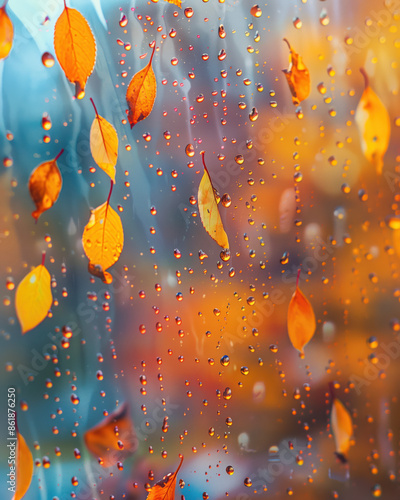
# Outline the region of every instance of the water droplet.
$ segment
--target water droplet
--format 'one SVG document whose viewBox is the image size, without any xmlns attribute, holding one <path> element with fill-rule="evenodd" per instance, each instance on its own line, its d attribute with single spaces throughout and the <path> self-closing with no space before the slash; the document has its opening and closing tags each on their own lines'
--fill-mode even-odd
<svg viewBox="0 0 400 500">
<path fill-rule="evenodd" d="M 256 4 L 251 7 L 250 12 L 251 15 L 257 18 L 261 17 L 262 13 L 262 11 L 258 4 Z"/>
<path fill-rule="evenodd" d="M 229 465 L 226 467 L 226 471 L 228 475 L 232 475 L 234 474 L 234 470 L 233 466 Z"/>
<path fill-rule="evenodd" d="M 257 120 L 259 115 L 257 108 L 253 107 L 251 113 L 249 115 L 249 120 L 253 122 Z"/>
<path fill-rule="evenodd" d="M 185 152 L 188 157 L 193 157 L 195 153 L 195 150 L 193 145 L 191 144 L 187 144 L 187 146 L 185 148 Z"/>
<path fill-rule="evenodd" d="M 300 29 L 302 26 L 302 22 L 300 18 L 297 17 L 293 19 L 293 24 L 296 29 Z"/>
<path fill-rule="evenodd" d="M 231 198 L 228 193 L 225 193 L 221 198 L 221 204 L 226 208 L 230 207 L 232 202 Z"/>
<path fill-rule="evenodd" d="M 230 359 L 228 355 L 225 355 L 221 357 L 220 361 L 221 365 L 226 367 L 227 366 L 229 365 L 230 361 Z"/>
<path fill-rule="evenodd" d="M 53 55 L 52 54 L 48 52 L 44 52 L 41 57 L 42 63 L 45 67 L 49 68 L 53 67 L 55 63 L 55 59 Z"/>
<path fill-rule="evenodd" d="M 120 27 L 126 27 L 128 23 L 128 20 L 125 14 L 123 13 L 122 12 L 120 18 L 119 23 Z"/>
</svg>

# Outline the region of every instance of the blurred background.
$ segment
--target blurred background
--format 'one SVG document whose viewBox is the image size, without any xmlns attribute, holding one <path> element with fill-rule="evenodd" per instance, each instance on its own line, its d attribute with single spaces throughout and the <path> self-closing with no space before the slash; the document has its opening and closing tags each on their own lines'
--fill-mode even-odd
<svg viewBox="0 0 400 500">
<path fill-rule="evenodd" d="M 44 52 L 54 55 L 54 24 L 64 8 L 62 0 L 9 0 L 6 9 L 14 25 L 14 45 L 8 58 L 0 63 L 1 87 L 0 116 L 2 163 L 0 170 L 1 325 L 2 443 L 6 443 L 6 389 L 16 387 L 19 428 L 34 456 L 34 475 L 25 499 L 145 499 L 150 487 L 184 460 L 178 476 L 175 498 L 247 500 L 251 498 L 344 499 L 399 498 L 400 409 L 399 405 L 400 347 L 399 227 L 400 125 L 400 5 L 398 1 L 290 0 L 255 4 L 249 1 L 183 0 L 181 8 L 164 1 L 72 0 L 66 3 L 86 16 L 97 41 L 97 60 L 82 100 L 73 98 L 75 91 L 56 62 L 51 68 L 41 62 Z M 110 179 L 93 162 L 88 137 L 94 114 L 90 96 L 101 115 L 114 125 L 120 138 L 116 180 L 110 203 L 121 216 L 125 239 L 123 254 L 110 270 L 114 282 L 109 286 L 88 273 L 81 237 L 92 209 L 107 200 Z M 390 114 L 391 136 L 381 176 L 363 155 L 354 115 L 365 86 L 359 67 L 367 71 L 371 84 Z M 14 306 L 15 288 L 32 267 L 40 264 L 43 250 L 52 280 L 53 305 L 49 317 L 22 337 Z M 86 447 L 83 435 L 126 402 L 135 435 L 132 447 L 106 468 Z M 151 115 L 131 129 L 126 117 L 126 89 L 132 76 L 148 63 L 154 39 L 157 47 L 153 60 L 158 92 Z M 57 155 L 64 148 L 58 163 L 64 181 L 59 199 L 35 224 L 27 183 L 33 168 Z M 203 173 L 201 150 L 216 189 L 225 201 L 219 205 L 231 252 L 225 254 L 200 223 L 197 204 L 198 187 Z M 318 327 L 301 360 L 287 336 L 287 311 L 300 268 L 299 286 L 314 308 Z M 346 466 L 337 462 L 329 416 L 332 403 L 328 382 L 353 417 L 354 435 Z M 296 110 L 282 69 L 288 68 L 289 52 L 284 37 L 301 56 L 311 76 L 311 94 Z M 1 445 L 1 498 L 13 498 L 6 485 L 7 448 Z M 72 339 L 62 344 L 62 328 L 72 329 Z M 50 131 L 41 127 L 44 113 L 52 121 Z"/>
</svg>

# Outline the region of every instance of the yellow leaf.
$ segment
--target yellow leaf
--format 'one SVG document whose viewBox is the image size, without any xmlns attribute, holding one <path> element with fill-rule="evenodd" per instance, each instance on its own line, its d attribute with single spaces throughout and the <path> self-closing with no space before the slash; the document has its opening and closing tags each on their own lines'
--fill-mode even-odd
<svg viewBox="0 0 400 500">
<path fill-rule="evenodd" d="M 55 24 L 54 39 L 55 52 L 58 60 L 68 80 L 75 85 L 76 90 L 75 94 L 78 99 L 82 99 L 85 94 L 84 90 L 86 85 L 87 80 L 92 73 L 95 64 L 96 56 L 96 44 L 95 39 L 89 25 L 84 17 L 79 11 L 66 7 L 66 0 L 64 0 L 64 9 L 62 13 Z"/>
<path fill-rule="evenodd" d="M 13 42 L 13 36 L 14 34 L 13 25 L 6 11 L 6 7 L 8 0 L 6 0 L 4 4 L 0 9 L 0 59 L 6 58 L 9 54 L 11 50 Z"/>
<path fill-rule="evenodd" d="M 17 430 L 16 465 L 16 486 L 14 495 L 12 500 L 19 500 L 23 498 L 29 487 L 33 476 L 33 459 L 32 454 L 22 435 Z"/>
<path fill-rule="evenodd" d="M 95 161 L 100 168 L 109 175 L 113 182 L 115 183 L 115 166 L 117 162 L 118 154 L 118 136 L 116 130 L 108 121 L 98 114 L 96 107 L 92 99 L 90 99 L 93 105 L 96 115 L 95 119 L 93 121 L 90 132 L 90 147 L 92 155 Z"/>
<path fill-rule="evenodd" d="M 219 211 L 218 204 L 216 197 L 216 191 L 212 184 L 212 182 L 207 168 L 205 164 L 204 153 L 202 153 L 202 157 L 204 168 L 204 173 L 199 186 L 198 193 L 198 204 L 201 221 L 208 234 L 224 249 L 229 249 L 229 243 L 228 238 L 223 226 Z"/>
<path fill-rule="evenodd" d="M 89 270 L 92 274 L 101 278 L 105 283 L 112 283 L 112 276 L 105 271 L 114 264 L 118 260 L 123 248 L 124 239 L 123 228 L 120 217 L 109 204 L 112 188 L 111 186 L 110 194 L 107 201 L 92 211 L 89 221 L 84 230 L 82 240 L 84 251 L 89 260 Z"/>
<path fill-rule="evenodd" d="M 389 113 L 380 99 L 370 86 L 368 76 L 362 67 L 360 70 L 364 77 L 365 83 L 365 88 L 357 107 L 355 115 L 355 119 L 360 135 L 362 151 L 368 161 L 374 165 L 378 174 L 381 174 L 383 166 L 383 158 L 388 148 L 390 137 L 390 120 Z"/>
<path fill-rule="evenodd" d="M 173 4 L 179 7 L 180 8 L 181 8 L 181 4 L 182 4 L 181 0 L 164 0 L 167 1 L 169 3 Z"/>
<path fill-rule="evenodd" d="M 84 436 L 84 440 L 86 445 L 89 450 L 97 459 L 101 459 L 100 464 L 105 467 L 109 467 L 113 466 L 119 461 L 121 461 L 135 452 L 138 446 L 138 440 L 131 420 L 129 414 L 129 409 L 127 403 L 123 403 L 120 407 L 109 415 L 95 426 L 87 431 Z"/>
<path fill-rule="evenodd" d="M 141 70 L 133 76 L 129 84 L 126 95 L 126 100 L 128 104 L 128 118 L 131 128 L 140 121 L 145 119 L 150 113 L 153 107 L 156 95 L 156 81 L 154 72 L 152 68 L 152 61 L 156 46 L 155 41 L 154 43 L 151 57 L 149 63 Z"/>
<path fill-rule="evenodd" d="M 181 467 L 183 461 L 183 457 L 182 455 L 180 463 L 177 469 L 174 473 L 170 473 L 164 477 L 161 481 L 157 482 L 151 489 L 146 499 L 147 500 L 174 500 L 175 495 L 176 479 L 178 472 Z"/>
<path fill-rule="evenodd" d="M 353 434 L 353 427 L 351 415 L 340 400 L 335 397 L 334 396 L 331 410 L 330 421 L 333 435 L 335 440 L 336 454 L 339 459 L 345 464 L 347 461 L 347 457 L 350 445 L 351 438 Z"/>
<path fill-rule="evenodd" d="M 36 206 L 36 210 L 32 212 L 32 216 L 37 220 L 42 213 L 52 207 L 58 198 L 62 185 L 62 179 L 61 174 L 56 162 L 63 152 L 63 148 L 55 159 L 41 164 L 34 169 L 30 177 L 28 186 L 29 188 L 30 194 Z"/>
<path fill-rule="evenodd" d="M 290 50 L 289 61 L 289 67 L 283 71 L 286 77 L 292 96 L 293 104 L 297 105 L 308 97 L 310 93 L 310 75 L 308 69 L 304 64 L 301 56 L 293 50 L 286 38 L 284 40 L 287 44 Z"/>
<path fill-rule="evenodd" d="M 314 312 L 312 306 L 299 287 L 298 284 L 300 273 L 300 269 L 297 278 L 296 289 L 292 296 L 288 309 L 287 324 L 289 337 L 293 346 L 300 352 L 300 356 L 304 358 L 304 347 L 312 338 L 315 332 L 316 326 L 316 321 Z"/>
<path fill-rule="evenodd" d="M 49 273 L 44 265 L 44 257 L 43 255 L 42 263 L 25 276 L 18 286 L 16 291 L 15 302 L 16 311 L 21 327 L 23 334 L 34 328 L 45 319 L 52 303 L 51 278 Z"/>
</svg>

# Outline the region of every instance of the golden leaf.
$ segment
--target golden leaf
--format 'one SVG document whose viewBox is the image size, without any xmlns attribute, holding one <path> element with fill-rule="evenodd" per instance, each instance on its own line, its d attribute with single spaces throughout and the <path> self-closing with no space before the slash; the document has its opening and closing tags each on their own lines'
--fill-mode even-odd
<svg viewBox="0 0 400 500">
<path fill-rule="evenodd" d="M 300 273 L 300 269 L 298 273 L 295 292 L 293 294 L 289 305 L 287 317 L 287 324 L 289 337 L 292 344 L 300 353 L 300 357 L 304 357 L 304 347 L 312 338 L 315 332 L 316 326 L 316 321 L 314 312 L 312 306 L 299 287 L 298 284 Z"/>
<path fill-rule="evenodd" d="M 224 249 L 229 249 L 229 243 L 228 238 L 223 226 L 219 211 L 218 204 L 216 197 L 216 191 L 212 184 L 211 178 L 205 164 L 204 153 L 202 153 L 202 157 L 204 168 L 204 173 L 199 186 L 198 193 L 198 204 L 201 221 L 208 234 Z"/>
<path fill-rule="evenodd" d="M 37 220 L 42 213 L 52 207 L 58 198 L 62 185 L 62 179 L 61 174 L 56 162 L 63 152 L 63 148 L 55 159 L 41 164 L 34 169 L 30 177 L 28 186 L 29 188 L 30 194 L 36 206 L 36 210 L 32 212 L 32 216 Z"/>
<path fill-rule="evenodd" d="M 332 409 L 331 410 L 330 421 L 333 435 L 335 440 L 336 454 L 341 462 L 346 463 L 352 435 L 353 435 L 353 427 L 351 415 L 340 400 L 335 397 L 333 397 Z"/>
<path fill-rule="evenodd" d="M 98 114 L 96 107 L 92 99 L 90 99 L 93 105 L 96 115 L 95 119 L 93 120 L 90 132 L 90 147 L 92 155 L 95 161 L 100 168 L 109 175 L 113 182 L 115 183 L 115 166 L 117 162 L 118 154 L 118 136 L 116 130 L 108 121 Z"/>
<path fill-rule="evenodd" d="M 183 457 L 182 455 L 180 463 L 177 469 L 174 473 L 170 473 L 152 487 L 146 499 L 147 500 L 174 500 L 175 495 L 176 479 L 179 470 L 183 462 Z"/>
<path fill-rule="evenodd" d="M 28 273 L 19 284 L 16 291 L 15 302 L 16 311 L 21 327 L 23 334 L 34 328 L 45 319 L 52 303 L 51 278 L 49 273 L 44 265 L 44 256 L 43 254 L 42 264 L 38 266 Z"/>
<path fill-rule="evenodd" d="M 105 283 L 112 283 L 112 276 L 105 271 L 114 264 L 118 260 L 123 248 L 124 239 L 123 228 L 120 217 L 109 204 L 112 189 L 111 185 L 110 195 L 107 201 L 92 211 L 89 221 L 84 230 L 82 240 L 84 251 L 89 260 L 89 270 L 92 274 L 101 278 Z"/>
<path fill-rule="evenodd" d="M 4 4 L 0 9 L 0 59 L 6 58 L 9 54 L 11 50 L 13 42 L 13 38 L 14 32 L 13 25 L 6 11 L 6 6 L 9 0 L 6 0 Z"/>
<path fill-rule="evenodd" d="M 182 1 L 180 0 L 165 0 L 163 1 L 167 1 L 167 2 L 175 5 L 179 7 L 180 9 L 181 7 Z"/>
<path fill-rule="evenodd" d="M 64 9 L 62 13 L 55 24 L 54 39 L 54 44 L 56 56 L 64 72 L 67 79 L 74 84 L 76 89 L 75 94 L 78 99 L 82 99 L 85 94 L 84 90 L 86 85 L 87 80 L 92 73 L 95 64 L 96 56 L 96 44 L 95 39 L 89 25 L 86 20 L 80 12 L 66 6 L 66 0 L 64 0 Z"/>
<path fill-rule="evenodd" d="M 310 93 L 310 75 L 308 69 L 304 64 L 301 56 L 293 50 L 286 38 L 282 39 L 287 43 L 290 51 L 289 60 L 289 65 L 288 69 L 284 69 L 283 71 L 286 77 L 292 96 L 293 104 L 297 105 L 308 97 Z"/>
<path fill-rule="evenodd" d="M 153 51 L 149 63 L 141 70 L 133 76 L 129 84 L 126 95 L 126 100 L 128 104 L 128 118 L 131 128 L 140 121 L 145 119 L 150 113 L 153 107 L 156 95 L 156 81 L 154 72 L 152 68 L 152 61 L 156 46 L 155 41 L 154 40 Z"/>
<path fill-rule="evenodd" d="M 12 500 L 18 500 L 22 499 L 28 490 L 33 476 L 33 459 L 32 454 L 22 435 L 17 430 L 16 464 L 15 462 L 16 474 L 16 486 L 14 495 Z"/>
<path fill-rule="evenodd" d="M 116 464 L 116 462 L 121 461 L 135 452 L 138 446 L 138 440 L 135 432 L 134 427 L 129 415 L 129 409 L 127 403 L 123 403 L 120 407 L 109 415 L 95 426 L 87 431 L 84 436 L 85 443 L 90 452 L 97 458 L 101 459 L 100 463 L 105 467 L 110 467 Z"/>
<path fill-rule="evenodd" d="M 374 165 L 378 174 L 381 174 L 383 166 L 383 158 L 388 148 L 390 137 L 390 120 L 389 113 L 380 99 L 370 86 L 368 76 L 362 67 L 360 70 L 364 77 L 365 83 L 365 88 L 357 107 L 355 115 L 355 119 L 360 135 L 362 151 L 368 161 Z"/>
</svg>

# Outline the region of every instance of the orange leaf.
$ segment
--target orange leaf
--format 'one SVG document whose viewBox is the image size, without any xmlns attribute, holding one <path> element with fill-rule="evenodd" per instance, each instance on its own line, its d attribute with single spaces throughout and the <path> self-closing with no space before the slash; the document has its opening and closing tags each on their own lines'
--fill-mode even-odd
<svg viewBox="0 0 400 500">
<path fill-rule="evenodd" d="M 289 67 L 283 71 L 286 77 L 292 96 L 293 104 L 297 105 L 308 97 L 310 93 L 310 75 L 308 69 L 304 64 L 301 56 L 293 50 L 286 38 L 284 40 L 287 44 L 290 50 L 289 61 Z"/>
<path fill-rule="evenodd" d="M 15 462 L 16 474 L 16 486 L 14 495 L 12 500 L 19 500 L 23 498 L 29 487 L 33 476 L 33 459 L 32 454 L 22 435 L 17 430 L 16 464 Z"/>
<path fill-rule="evenodd" d="M 96 107 L 92 99 L 90 99 L 93 105 L 96 115 L 95 119 L 93 121 L 90 132 L 90 147 L 93 158 L 99 167 L 108 174 L 115 184 L 115 166 L 117 162 L 118 154 L 118 136 L 114 127 L 108 121 L 98 114 Z"/>
<path fill-rule="evenodd" d="M 15 302 L 16 311 L 22 330 L 22 334 L 34 328 L 45 319 L 52 303 L 51 280 L 50 274 L 44 265 L 44 260 L 45 254 L 43 254 L 42 263 L 25 276 L 18 286 L 16 291 Z"/>
<path fill-rule="evenodd" d="M 296 289 L 292 296 L 288 309 L 287 324 L 289 337 L 293 346 L 300 352 L 300 356 L 304 358 L 304 347 L 312 338 L 315 332 L 316 326 L 316 320 L 312 306 L 299 287 L 298 284 L 300 273 L 299 269 L 297 278 Z"/>
<path fill-rule="evenodd" d="M 204 168 L 204 173 L 199 186 L 198 193 L 198 204 L 201 221 L 208 234 L 224 249 L 229 249 L 229 243 L 228 238 L 223 226 L 218 207 L 218 202 L 216 196 L 216 191 L 212 184 L 212 182 L 207 168 L 205 164 L 204 153 L 202 153 L 202 157 Z"/>
<path fill-rule="evenodd" d="M 9 54 L 12 47 L 13 42 L 13 38 L 14 32 L 13 25 L 6 11 L 6 7 L 8 0 L 6 0 L 4 4 L 0 9 L 0 59 L 6 58 Z"/>
<path fill-rule="evenodd" d="M 64 9 L 62 13 L 55 24 L 54 39 L 55 52 L 58 60 L 68 80 L 75 85 L 76 89 L 75 94 L 78 99 L 82 99 L 86 93 L 84 91 L 87 80 L 92 73 L 95 64 L 96 56 L 96 44 L 95 39 L 89 25 L 86 20 L 80 12 L 74 9 L 68 8 L 64 0 Z"/>
<path fill-rule="evenodd" d="M 349 450 L 351 438 L 353 434 L 353 427 L 351 415 L 340 400 L 334 397 L 333 400 L 330 418 L 331 426 L 335 441 L 336 453 L 337 457 L 345 464 L 347 461 L 347 455 Z"/>
<path fill-rule="evenodd" d="M 138 446 L 138 440 L 131 420 L 129 414 L 129 409 L 127 403 L 123 403 L 120 407 L 109 415 L 95 426 L 87 431 L 84 436 L 85 443 L 90 452 L 97 458 L 101 458 L 100 464 L 106 467 L 110 467 L 123 460 L 128 456 L 135 452 Z"/>
<path fill-rule="evenodd" d="M 133 76 L 129 84 L 126 95 L 126 100 L 128 104 L 128 118 L 131 128 L 140 121 L 145 119 L 150 113 L 153 107 L 156 95 L 156 81 L 154 72 L 152 68 L 152 61 L 156 47 L 155 40 L 154 42 L 153 51 L 149 62 L 145 67 Z"/>
<path fill-rule="evenodd" d="M 365 156 L 375 167 L 378 174 L 381 174 L 383 166 L 383 158 L 388 148 L 390 137 L 390 120 L 389 113 L 380 99 L 370 86 L 368 76 L 362 67 L 360 70 L 364 77 L 365 83 L 365 87 L 355 113 L 355 120 L 359 130 L 362 150 Z"/>
<path fill-rule="evenodd" d="M 165 0 L 163 1 L 167 1 L 167 2 L 175 5 L 179 7 L 180 9 L 181 7 L 182 1 L 180 0 Z"/>
<path fill-rule="evenodd" d="M 61 174 L 56 162 L 63 152 L 63 148 L 55 159 L 43 163 L 34 169 L 30 177 L 28 186 L 29 188 L 30 194 L 36 206 L 36 210 L 32 212 L 32 216 L 37 220 L 42 213 L 52 207 L 57 200 L 62 186 L 62 179 Z"/>
<path fill-rule="evenodd" d="M 111 190 L 107 201 L 92 211 L 88 224 L 85 227 L 82 239 L 83 247 L 86 255 L 89 259 L 89 272 L 94 275 L 100 277 L 105 283 L 112 283 L 112 276 L 105 271 L 114 264 L 118 260 L 123 248 L 124 239 L 123 228 L 120 217 L 109 204 L 109 200 L 112 192 L 113 181 L 111 181 Z"/>
<path fill-rule="evenodd" d="M 146 499 L 147 500 L 174 500 L 175 494 L 176 480 L 177 474 L 183 462 L 183 457 L 182 455 L 180 463 L 177 469 L 174 473 L 170 473 L 166 475 L 163 479 L 156 483 L 151 489 Z"/>
</svg>

